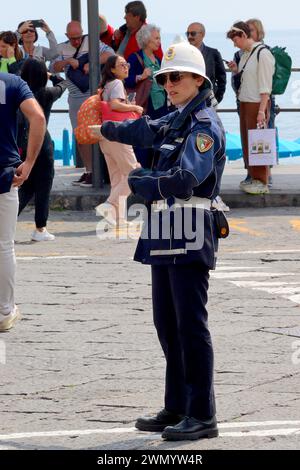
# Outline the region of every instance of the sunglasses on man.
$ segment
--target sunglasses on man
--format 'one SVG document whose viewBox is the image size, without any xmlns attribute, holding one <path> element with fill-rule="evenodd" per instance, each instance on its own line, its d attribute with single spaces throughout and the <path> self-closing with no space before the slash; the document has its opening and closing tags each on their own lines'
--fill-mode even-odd
<svg viewBox="0 0 300 470">
<path fill-rule="evenodd" d="M 83 37 L 83 35 L 78 36 L 74 37 L 69 37 L 67 33 L 66 36 L 68 37 L 69 41 L 78 41 L 82 39 Z"/>
<path fill-rule="evenodd" d="M 167 73 L 159 75 L 156 77 L 156 81 L 159 85 L 164 86 L 165 86 L 168 80 L 173 84 L 177 84 L 181 81 L 184 76 L 184 74 L 177 71 L 175 71 L 173 72 Z"/>
<path fill-rule="evenodd" d="M 186 37 L 192 36 L 190 37 L 195 37 L 199 34 L 201 34 L 201 32 L 193 31 L 188 31 L 185 33 Z"/>
</svg>

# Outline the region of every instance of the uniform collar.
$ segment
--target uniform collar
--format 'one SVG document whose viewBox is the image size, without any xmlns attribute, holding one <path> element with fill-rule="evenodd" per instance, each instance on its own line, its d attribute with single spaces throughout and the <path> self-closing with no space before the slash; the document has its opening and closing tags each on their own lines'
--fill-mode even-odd
<svg viewBox="0 0 300 470">
<path fill-rule="evenodd" d="M 184 123 L 189 115 L 196 110 L 198 110 L 206 107 L 206 103 L 207 97 L 208 99 L 211 94 L 211 89 L 206 88 L 202 90 L 201 90 L 198 95 L 183 108 L 176 116 L 170 127 L 172 129 L 177 129 L 181 128 Z"/>
</svg>

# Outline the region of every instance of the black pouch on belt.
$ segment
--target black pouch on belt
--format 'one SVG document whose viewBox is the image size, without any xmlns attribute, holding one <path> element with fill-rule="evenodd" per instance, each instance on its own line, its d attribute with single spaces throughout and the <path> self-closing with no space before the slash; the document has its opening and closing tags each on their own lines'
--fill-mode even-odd
<svg viewBox="0 0 300 470">
<path fill-rule="evenodd" d="M 229 234 L 230 230 L 229 229 L 229 225 L 226 217 L 224 213 L 223 212 L 216 209 L 212 209 L 211 211 L 213 215 L 214 219 L 217 236 L 219 238 L 227 238 Z"/>
</svg>

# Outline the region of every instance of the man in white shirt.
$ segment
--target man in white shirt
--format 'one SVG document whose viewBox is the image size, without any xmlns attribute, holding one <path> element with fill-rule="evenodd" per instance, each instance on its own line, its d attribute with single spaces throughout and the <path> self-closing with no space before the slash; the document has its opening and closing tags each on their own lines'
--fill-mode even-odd
<svg viewBox="0 0 300 470">
<path fill-rule="evenodd" d="M 89 52 L 89 45 L 88 36 L 83 34 L 82 25 L 77 21 L 72 21 L 67 25 L 66 34 L 68 41 L 62 43 L 57 46 L 59 55 L 51 64 L 51 71 L 56 73 L 63 72 L 67 72 L 69 66 L 76 70 L 79 66 L 78 59 Z M 77 127 L 77 114 L 81 105 L 90 95 L 89 89 L 84 93 L 67 77 L 67 82 L 69 94 L 68 100 L 69 106 L 69 114 L 73 130 Z M 79 152 L 86 169 L 85 173 L 81 176 L 79 180 L 72 183 L 78 185 L 84 187 L 92 187 L 92 154 L 90 145 L 78 145 Z M 109 56 L 114 54 L 113 50 L 103 42 L 99 41 L 100 64 L 104 64 Z M 84 71 L 88 74 L 88 62 L 84 67 Z"/>
</svg>

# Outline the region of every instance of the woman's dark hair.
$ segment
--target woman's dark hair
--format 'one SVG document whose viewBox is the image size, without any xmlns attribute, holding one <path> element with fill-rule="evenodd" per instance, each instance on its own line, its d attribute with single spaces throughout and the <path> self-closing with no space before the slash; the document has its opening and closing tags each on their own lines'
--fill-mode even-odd
<svg viewBox="0 0 300 470">
<path fill-rule="evenodd" d="M 14 47 L 14 54 L 17 61 L 21 60 L 23 57 L 22 51 L 20 49 L 18 45 L 18 42 L 16 34 L 11 31 L 4 31 L 0 33 L 0 40 L 9 45 Z"/>
<path fill-rule="evenodd" d="M 250 39 L 251 35 L 250 28 L 248 24 L 242 21 L 234 23 L 232 27 L 227 33 L 227 38 L 232 39 L 232 37 L 237 36 L 242 37 L 243 33 L 245 33 L 248 39 L 249 37 Z M 232 28 L 237 28 L 238 29 L 242 31 L 237 31 Z"/>
<path fill-rule="evenodd" d="M 38 34 L 35 28 L 31 28 L 34 29 L 35 34 L 35 38 L 34 42 L 36 42 L 38 39 Z M 18 31 L 19 29 L 25 22 L 26 21 L 22 21 L 21 24 L 20 22 L 17 28 Z M 22 45 L 23 45 L 23 41 L 21 37 L 19 40 L 19 44 Z"/>
<path fill-rule="evenodd" d="M 115 75 L 112 71 L 112 69 L 116 67 L 116 65 L 117 59 L 121 56 L 117 55 L 109 56 L 103 68 L 102 73 L 102 79 L 100 83 L 100 88 L 104 87 L 106 83 L 116 79 Z"/>
<path fill-rule="evenodd" d="M 40 89 L 46 87 L 48 79 L 47 68 L 45 62 L 41 60 L 29 58 L 25 61 L 21 71 L 21 78 L 26 81 L 29 87 L 34 94 Z"/>
<path fill-rule="evenodd" d="M 129 2 L 125 7 L 125 13 L 130 13 L 134 16 L 139 16 L 141 21 L 141 22 L 145 22 L 146 18 L 147 18 L 147 14 L 145 6 L 142 1 L 131 1 L 133 2 Z"/>
</svg>

